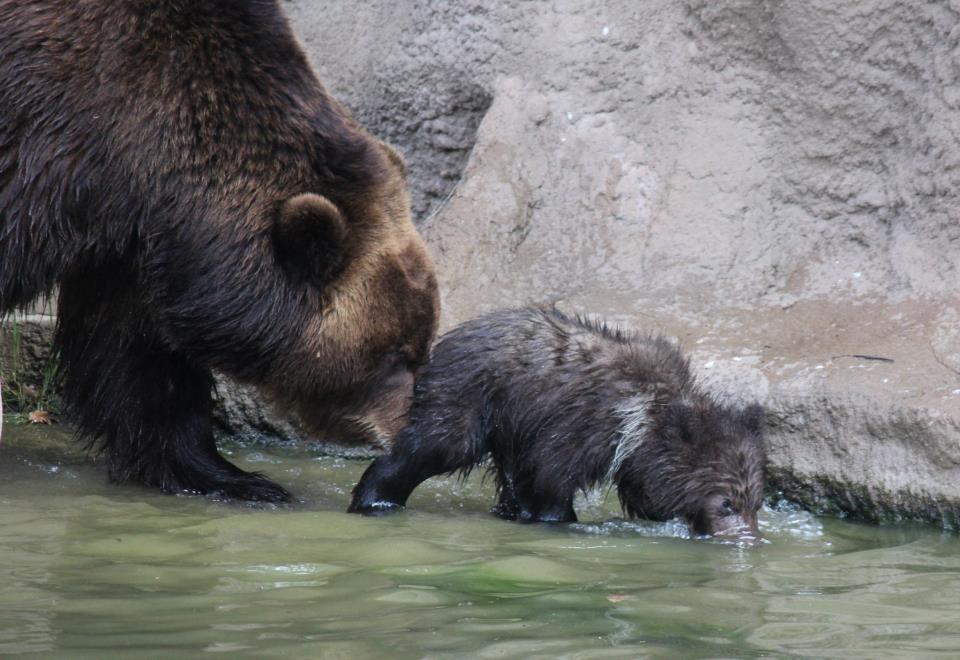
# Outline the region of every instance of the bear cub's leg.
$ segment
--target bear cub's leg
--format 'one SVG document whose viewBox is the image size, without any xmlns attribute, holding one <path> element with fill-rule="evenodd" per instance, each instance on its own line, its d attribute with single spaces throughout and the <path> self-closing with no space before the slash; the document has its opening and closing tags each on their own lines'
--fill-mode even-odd
<svg viewBox="0 0 960 660">
<path fill-rule="evenodd" d="M 113 481 L 136 482 L 174 492 L 217 494 L 236 499 L 278 502 L 290 500 L 288 491 L 256 473 L 246 473 L 222 458 L 215 445 L 211 423 L 213 381 L 210 372 L 170 349 L 154 332 L 143 310 L 124 307 L 125 292 L 107 286 L 96 292 L 86 291 L 89 282 L 66 283 L 61 291 L 58 318 L 57 341 L 66 400 L 79 416 L 81 431 L 96 439 Z"/>
<path fill-rule="evenodd" d="M 513 475 L 507 474 L 498 469 L 498 485 L 499 495 L 498 504 L 491 509 L 491 513 L 507 520 L 515 520 L 523 522 L 545 522 L 564 523 L 577 522 L 577 517 L 573 506 L 574 492 L 544 492 L 538 493 L 522 480 L 516 480 Z"/>
<path fill-rule="evenodd" d="M 455 443 L 445 434 L 436 435 L 428 433 L 421 435 L 415 425 L 406 428 L 395 438 L 391 452 L 376 459 L 367 469 L 354 489 L 347 512 L 368 515 L 382 515 L 404 507 L 410 494 L 417 486 L 430 477 L 468 467 L 476 462 L 474 453 L 465 448 L 463 442 Z"/>
</svg>

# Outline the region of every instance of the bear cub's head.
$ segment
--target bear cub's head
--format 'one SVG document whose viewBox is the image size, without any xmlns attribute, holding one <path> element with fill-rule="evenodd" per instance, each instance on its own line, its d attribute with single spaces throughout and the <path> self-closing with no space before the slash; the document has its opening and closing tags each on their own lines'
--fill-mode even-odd
<svg viewBox="0 0 960 660">
<path fill-rule="evenodd" d="M 633 515 L 661 520 L 680 517 L 688 524 L 692 533 L 700 535 L 733 536 L 747 534 L 758 537 L 757 513 L 763 502 L 765 452 L 762 431 L 764 410 L 755 404 L 742 409 L 721 406 L 706 398 L 693 401 L 676 400 L 660 408 L 655 415 L 651 446 L 625 461 L 618 472 L 618 491 L 624 510 Z"/>
</svg>

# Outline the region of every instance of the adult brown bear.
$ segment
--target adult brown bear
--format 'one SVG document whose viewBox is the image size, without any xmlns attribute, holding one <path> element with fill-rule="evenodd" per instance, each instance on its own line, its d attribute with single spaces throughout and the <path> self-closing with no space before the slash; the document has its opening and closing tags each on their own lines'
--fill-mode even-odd
<svg viewBox="0 0 960 660">
<path fill-rule="evenodd" d="M 214 445 L 210 419 L 213 369 L 258 386 L 313 428 L 343 440 L 372 441 L 393 434 L 408 408 L 414 369 L 425 358 L 436 329 L 438 298 L 432 264 L 411 221 L 402 161 L 393 150 L 364 131 L 318 82 L 275 0 L 0 0 L 0 315 L 59 287 L 57 345 L 66 399 L 77 411 L 81 432 L 98 443 L 114 480 L 252 500 L 284 500 L 288 492 L 261 476 L 243 472 L 222 458 Z"/>
</svg>

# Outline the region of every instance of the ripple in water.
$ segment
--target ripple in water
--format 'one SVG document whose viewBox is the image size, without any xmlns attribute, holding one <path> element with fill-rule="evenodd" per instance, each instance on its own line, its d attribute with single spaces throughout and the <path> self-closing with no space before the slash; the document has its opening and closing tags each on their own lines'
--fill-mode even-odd
<svg viewBox="0 0 960 660">
<path fill-rule="evenodd" d="M 587 494 L 576 504 L 582 522 L 571 525 L 527 525 L 499 520 L 487 512 L 494 499 L 490 482 L 433 479 L 415 493 L 408 511 L 383 519 L 367 519 L 342 513 L 366 462 L 321 458 L 307 451 L 241 448 L 234 453 L 240 467 L 265 470 L 296 492 L 299 501 L 290 507 L 248 507 L 196 497 L 168 497 L 140 488 L 109 485 L 103 473 L 46 438 L 21 435 L 7 427 L 0 460 L 0 656 L 36 652 L 67 657 L 100 657 L 107 648 L 127 656 L 189 655 L 241 650 L 254 657 L 564 657 L 899 656 L 957 655 L 960 646 L 960 546 L 956 537 L 922 526 L 876 527 L 817 517 L 778 500 L 760 511 L 761 544 L 690 539 L 685 524 L 626 521 L 609 490 Z"/>
</svg>

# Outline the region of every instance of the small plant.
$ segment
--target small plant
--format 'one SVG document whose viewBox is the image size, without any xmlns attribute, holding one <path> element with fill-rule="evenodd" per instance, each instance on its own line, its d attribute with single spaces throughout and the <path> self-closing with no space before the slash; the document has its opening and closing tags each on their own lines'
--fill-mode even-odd
<svg viewBox="0 0 960 660">
<path fill-rule="evenodd" d="M 56 419 L 54 412 L 55 405 L 53 392 L 57 369 L 53 355 L 47 357 L 38 379 L 35 377 L 31 380 L 24 357 L 23 335 L 21 325 L 15 321 L 9 321 L 9 347 L 0 352 L 0 410 L 0 414 L 6 413 L 7 420 L 16 423 L 53 423 Z"/>
</svg>

